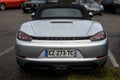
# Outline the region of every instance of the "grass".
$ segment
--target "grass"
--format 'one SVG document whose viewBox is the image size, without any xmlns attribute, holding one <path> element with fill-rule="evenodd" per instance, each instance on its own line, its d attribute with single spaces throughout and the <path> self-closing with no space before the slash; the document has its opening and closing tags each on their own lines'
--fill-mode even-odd
<svg viewBox="0 0 120 80">
<path fill-rule="evenodd" d="M 80 70 L 76 72 L 70 72 L 68 78 L 68 80 L 120 80 L 120 68 L 108 67 L 104 67 L 104 68 L 92 70 Z"/>
</svg>

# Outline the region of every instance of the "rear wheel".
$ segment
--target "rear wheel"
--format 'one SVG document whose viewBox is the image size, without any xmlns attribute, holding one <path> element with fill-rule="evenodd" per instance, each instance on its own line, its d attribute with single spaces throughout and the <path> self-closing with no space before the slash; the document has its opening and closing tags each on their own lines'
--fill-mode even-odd
<svg viewBox="0 0 120 80">
<path fill-rule="evenodd" d="M 106 59 L 105 62 L 101 65 L 100 66 L 100 67 L 104 67 L 107 61 Z"/>
<path fill-rule="evenodd" d="M 0 4 L 0 10 L 5 10 L 6 8 L 4 4 Z"/>
<path fill-rule="evenodd" d="M 99 16 L 103 16 L 103 14 L 101 13 L 99 13 Z"/>
<path fill-rule="evenodd" d="M 28 67 L 24 66 L 17 60 L 17 64 L 19 65 L 20 69 L 24 69 L 22 70 L 30 69 Z"/>
</svg>

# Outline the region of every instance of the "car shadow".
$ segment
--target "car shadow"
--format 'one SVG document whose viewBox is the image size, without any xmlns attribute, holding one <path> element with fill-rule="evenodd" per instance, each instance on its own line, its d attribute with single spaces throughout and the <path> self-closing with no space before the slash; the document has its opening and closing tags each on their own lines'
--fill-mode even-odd
<svg viewBox="0 0 120 80">
<path fill-rule="evenodd" d="M 65 72 L 59 73 L 55 72 L 55 70 L 53 69 L 49 70 L 39 69 L 29 69 L 25 70 L 19 69 L 19 71 L 16 77 L 16 80 L 20 80 L 20 79 L 24 80 L 25 78 L 25 80 L 30 79 L 30 80 L 34 79 L 35 80 L 40 80 L 38 79 L 43 80 L 68 80 L 68 78 L 72 76 L 74 76 L 78 77 L 76 76 L 81 77 L 92 77 L 96 78 L 101 79 L 105 77 L 107 73 L 105 72 L 104 68 L 99 68 L 95 69 L 81 69 L 77 70 L 79 69 L 73 70 L 74 69 L 69 69 Z M 75 79 L 73 80 L 78 80 L 76 79 Z"/>
</svg>

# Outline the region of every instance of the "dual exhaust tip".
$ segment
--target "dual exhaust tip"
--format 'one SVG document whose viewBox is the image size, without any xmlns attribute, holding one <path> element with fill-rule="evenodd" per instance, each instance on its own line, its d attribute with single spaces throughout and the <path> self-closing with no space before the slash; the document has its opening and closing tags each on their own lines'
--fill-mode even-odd
<svg viewBox="0 0 120 80">
<path fill-rule="evenodd" d="M 67 72 L 67 68 L 65 67 L 56 67 L 55 70 L 56 73 L 63 73 Z"/>
</svg>

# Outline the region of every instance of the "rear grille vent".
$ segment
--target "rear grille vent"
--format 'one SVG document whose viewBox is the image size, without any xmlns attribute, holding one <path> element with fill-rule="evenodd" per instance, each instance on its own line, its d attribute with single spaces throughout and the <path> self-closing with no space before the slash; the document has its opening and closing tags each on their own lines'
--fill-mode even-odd
<svg viewBox="0 0 120 80">
<path fill-rule="evenodd" d="M 72 23 L 72 22 L 60 21 L 57 21 L 53 22 L 50 23 Z"/>
<path fill-rule="evenodd" d="M 41 40 L 83 40 L 91 38 L 89 37 L 32 37 L 32 39 Z"/>
</svg>

